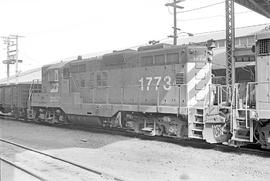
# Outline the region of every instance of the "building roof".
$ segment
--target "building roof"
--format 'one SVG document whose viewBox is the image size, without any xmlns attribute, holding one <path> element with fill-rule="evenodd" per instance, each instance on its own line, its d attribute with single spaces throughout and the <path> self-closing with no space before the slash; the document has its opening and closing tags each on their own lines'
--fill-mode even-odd
<svg viewBox="0 0 270 181">
<path fill-rule="evenodd" d="M 216 31 L 201 33 L 195 34 L 194 36 L 186 37 L 179 38 L 178 43 L 179 44 L 199 43 L 212 39 L 217 40 L 224 40 L 226 36 L 225 30 L 219 30 L 221 31 Z M 235 37 L 242 37 L 251 36 L 255 36 L 255 34 L 270 25 L 270 24 L 261 24 L 259 25 L 251 26 L 236 28 L 235 31 Z"/>
<path fill-rule="evenodd" d="M 221 31 L 208 32 L 196 34 L 195 36 L 187 37 L 179 39 L 179 44 L 202 43 L 207 41 L 211 39 L 218 40 L 225 40 L 226 34 L 225 35 L 225 30 L 221 30 Z M 259 25 L 251 26 L 236 28 L 235 33 L 235 37 L 244 37 L 255 36 L 258 32 L 265 31 L 269 26 L 269 24 L 261 24 Z M 226 51 L 225 47 L 220 47 L 222 48 L 215 48 L 214 50 L 213 65 L 213 69 L 222 69 L 226 68 L 226 55 L 225 51 Z M 252 65 L 255 63 L 247 62 L 237 62 L 235 66 L 237 67 L 241 66 L 245 66 Z"/>
<path fill-rule="evenodd" d="M 213 69 L 225 69 L 226 67 L 226 58 L 225 47 L 221 48 L 215 48 L 214 51 L 213 62 L 212 60 L 213 65 Z M 236 67 L 250 66 L 255 65 L 254 59 L 254 54 L 250 53 L 252 51 L 250 49 L 250 52 L 249 51 L 247 57 L 252 57 L 251 59 L 254 61 L 246 62 L 235 62 L 235 67 L 238 68 Z M 236 56 L 240 56 L 239 51 L 238 51 L 236 55 Z"/>
</svg>

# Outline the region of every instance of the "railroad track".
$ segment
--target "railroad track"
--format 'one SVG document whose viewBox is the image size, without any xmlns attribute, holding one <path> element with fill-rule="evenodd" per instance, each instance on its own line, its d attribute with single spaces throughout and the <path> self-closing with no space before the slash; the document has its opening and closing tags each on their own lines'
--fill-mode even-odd
<svg viewBox="0 0 270 181">
<path fill-rule="evenodd" d="M 112 128 L 94 127 L 90 127 L 75 125 L 58 125 L 44 124 L 47 126 L 52 126 L 66 129 L 70 129 L 88 131 L 96 133 L 108 134 L 125 136 L 128 137 L 138 138 L 144 140 L 151 140 L 170 143 L 176 144 L 181 146 L 185 146 L 204 149 L 211 149 L 223 152 L 228 152 L 238 154 L 246 154 L 259 156 L 264 157 L 270 157 L 270 151 L 268 150 L 264 150 L 260 148 L 256 145 L 252 145 L 248 147 L 236 147 L 220 144 L 211 144 L 206 142 L 202 140 L 186 138 L 167 137 L 159 136 L 150 136 L 133 132 L 126 131 L 122 129 Z M 26 123 L 32 123 L 39 124 L 41 123 L 33 122 L 28 122 Z M 7 118 L 9 119 L 16 120 L 13 118 Z"/>
<path fill-rule="evenodd" d="M 93 168 L 87 167 L 74 162 L 63 159 L 50 154 L 45 153 L 41 151 L 31 148 L 27 146 L 23 145 L 7 140 L 0 138 L 0 142 L 1 142 L 18 147 L 22 149 L 36 153 L 53 159 L 73 166 L 89 172 L 94 174 L 98 176 L 102 179 L 104 180 L 117 181 L 126 181 L 126 179 L 123 179 L 110 174 L 105 173 L 97 170 Z M 43 176 L 38 175 L 37 173 L 33 173 L 33 171 L 29 171 L 28 169 L 21 165 L 19 165 L 6 159 L 7 158 L 0 157 L 1 160 L 10 165 L 19 169 L 40 180 L 44 181 L 48 181 L 50 179 L 47 179 Z"/>
<path fill-rule="evenodd" d="M 233 153 L 238 154 L 246 154 L 259 156 L 264 157 L 270 157 L 270 150 L 266 150 L 262 149 L 256 145 L 252 145 L 244 147 L 236 147 L 220 144 L 211 144 L 204 141 L 203 140 L 186 138 L 169 137 L 157 136 L 149 136 L 147 135 L 130 132 L 120 129 L 103 128 L 97 127 L 92 127 L 72 126 L 67 125 L 69 126 L 64 125 L 66 126 L 58 126 L 60 127 L 70 129 L 82 130 L 87 131 L 98 133 L 106 134 L 119 135 L 129 137 L 138 138 L 144 140 L 150 140 L 163 142 L 175 144 L 182 146 L 189 147 L 204 149 L 212 149 L 217 151 Z"/>
</svg>

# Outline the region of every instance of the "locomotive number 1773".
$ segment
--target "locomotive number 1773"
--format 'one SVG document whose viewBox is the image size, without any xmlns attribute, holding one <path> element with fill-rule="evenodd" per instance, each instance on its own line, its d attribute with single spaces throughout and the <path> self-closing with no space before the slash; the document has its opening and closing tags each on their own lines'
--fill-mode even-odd
<svg viewBox="0 0 270 181">
<path fill-rule="evenodd" d="M 147 77 L 142 77 L 139 79 L 140 85 L 140 87 L 141 91 L 145 91 L 143 90 L 149 91 L 150 89 L 150 87 L 155 87 L 156 92 L 157 91 L 159 86 L 161 82 L 163 82 L 163 86 L 162 86 L 164 90 L 169 91 L 171 89 L 172 85 L 172 80 L 170 76 L 167 75 L 163 77 L 162 76 L 158 76 L 152 77 L 151 76 Z"/>
</svg>

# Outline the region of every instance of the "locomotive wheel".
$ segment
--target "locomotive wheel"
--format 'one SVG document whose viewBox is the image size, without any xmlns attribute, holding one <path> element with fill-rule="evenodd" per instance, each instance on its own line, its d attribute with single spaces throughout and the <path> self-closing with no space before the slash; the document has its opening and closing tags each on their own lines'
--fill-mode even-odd
<svg viewBox="0 0 270 181">
<path fill-rule="evenodd" d="M 259 123 L 256 130 L 254 131 L 258 133 L 259 137 L 259 141 L 261 145 L 261 147 L 266 149 L 270 149 L 270 123 L 269 123 L 264 126 L 262 127 Z"/>
</svg>

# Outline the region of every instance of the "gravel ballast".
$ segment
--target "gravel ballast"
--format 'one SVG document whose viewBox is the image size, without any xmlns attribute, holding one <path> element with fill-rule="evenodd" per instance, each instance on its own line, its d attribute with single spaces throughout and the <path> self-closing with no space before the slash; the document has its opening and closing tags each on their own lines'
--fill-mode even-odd
<svg viewBox="0 0 270 181">
<path fill-rule="evenodd" d="M 0 120 L 0 137 L 18 143 L 37 149 L 41 150 L 59 157 L 67 159 L 113 175 L 118 176 L 127 180 L 141 180 L 166 181 L 183 180 L 228 181 L 249 180 L 268 181 L 270 177 L 270 159 L 252 155 L 229 153 L 225 153 L 213 150 L 179 146 L 174 144 L 155 141 L 149 141 L 114 135 L 94 133 L 76 130 L 65 129 L 41 125 L 18 122 L 14 121 Z M 1 144 L 1 152 L 13 157 L 23 162 L 29 166 L 39 165 L 40 159 L 30 159 L 31 155 L 27 151 L 5 153 L 4 145 Z"/>
</svg>

